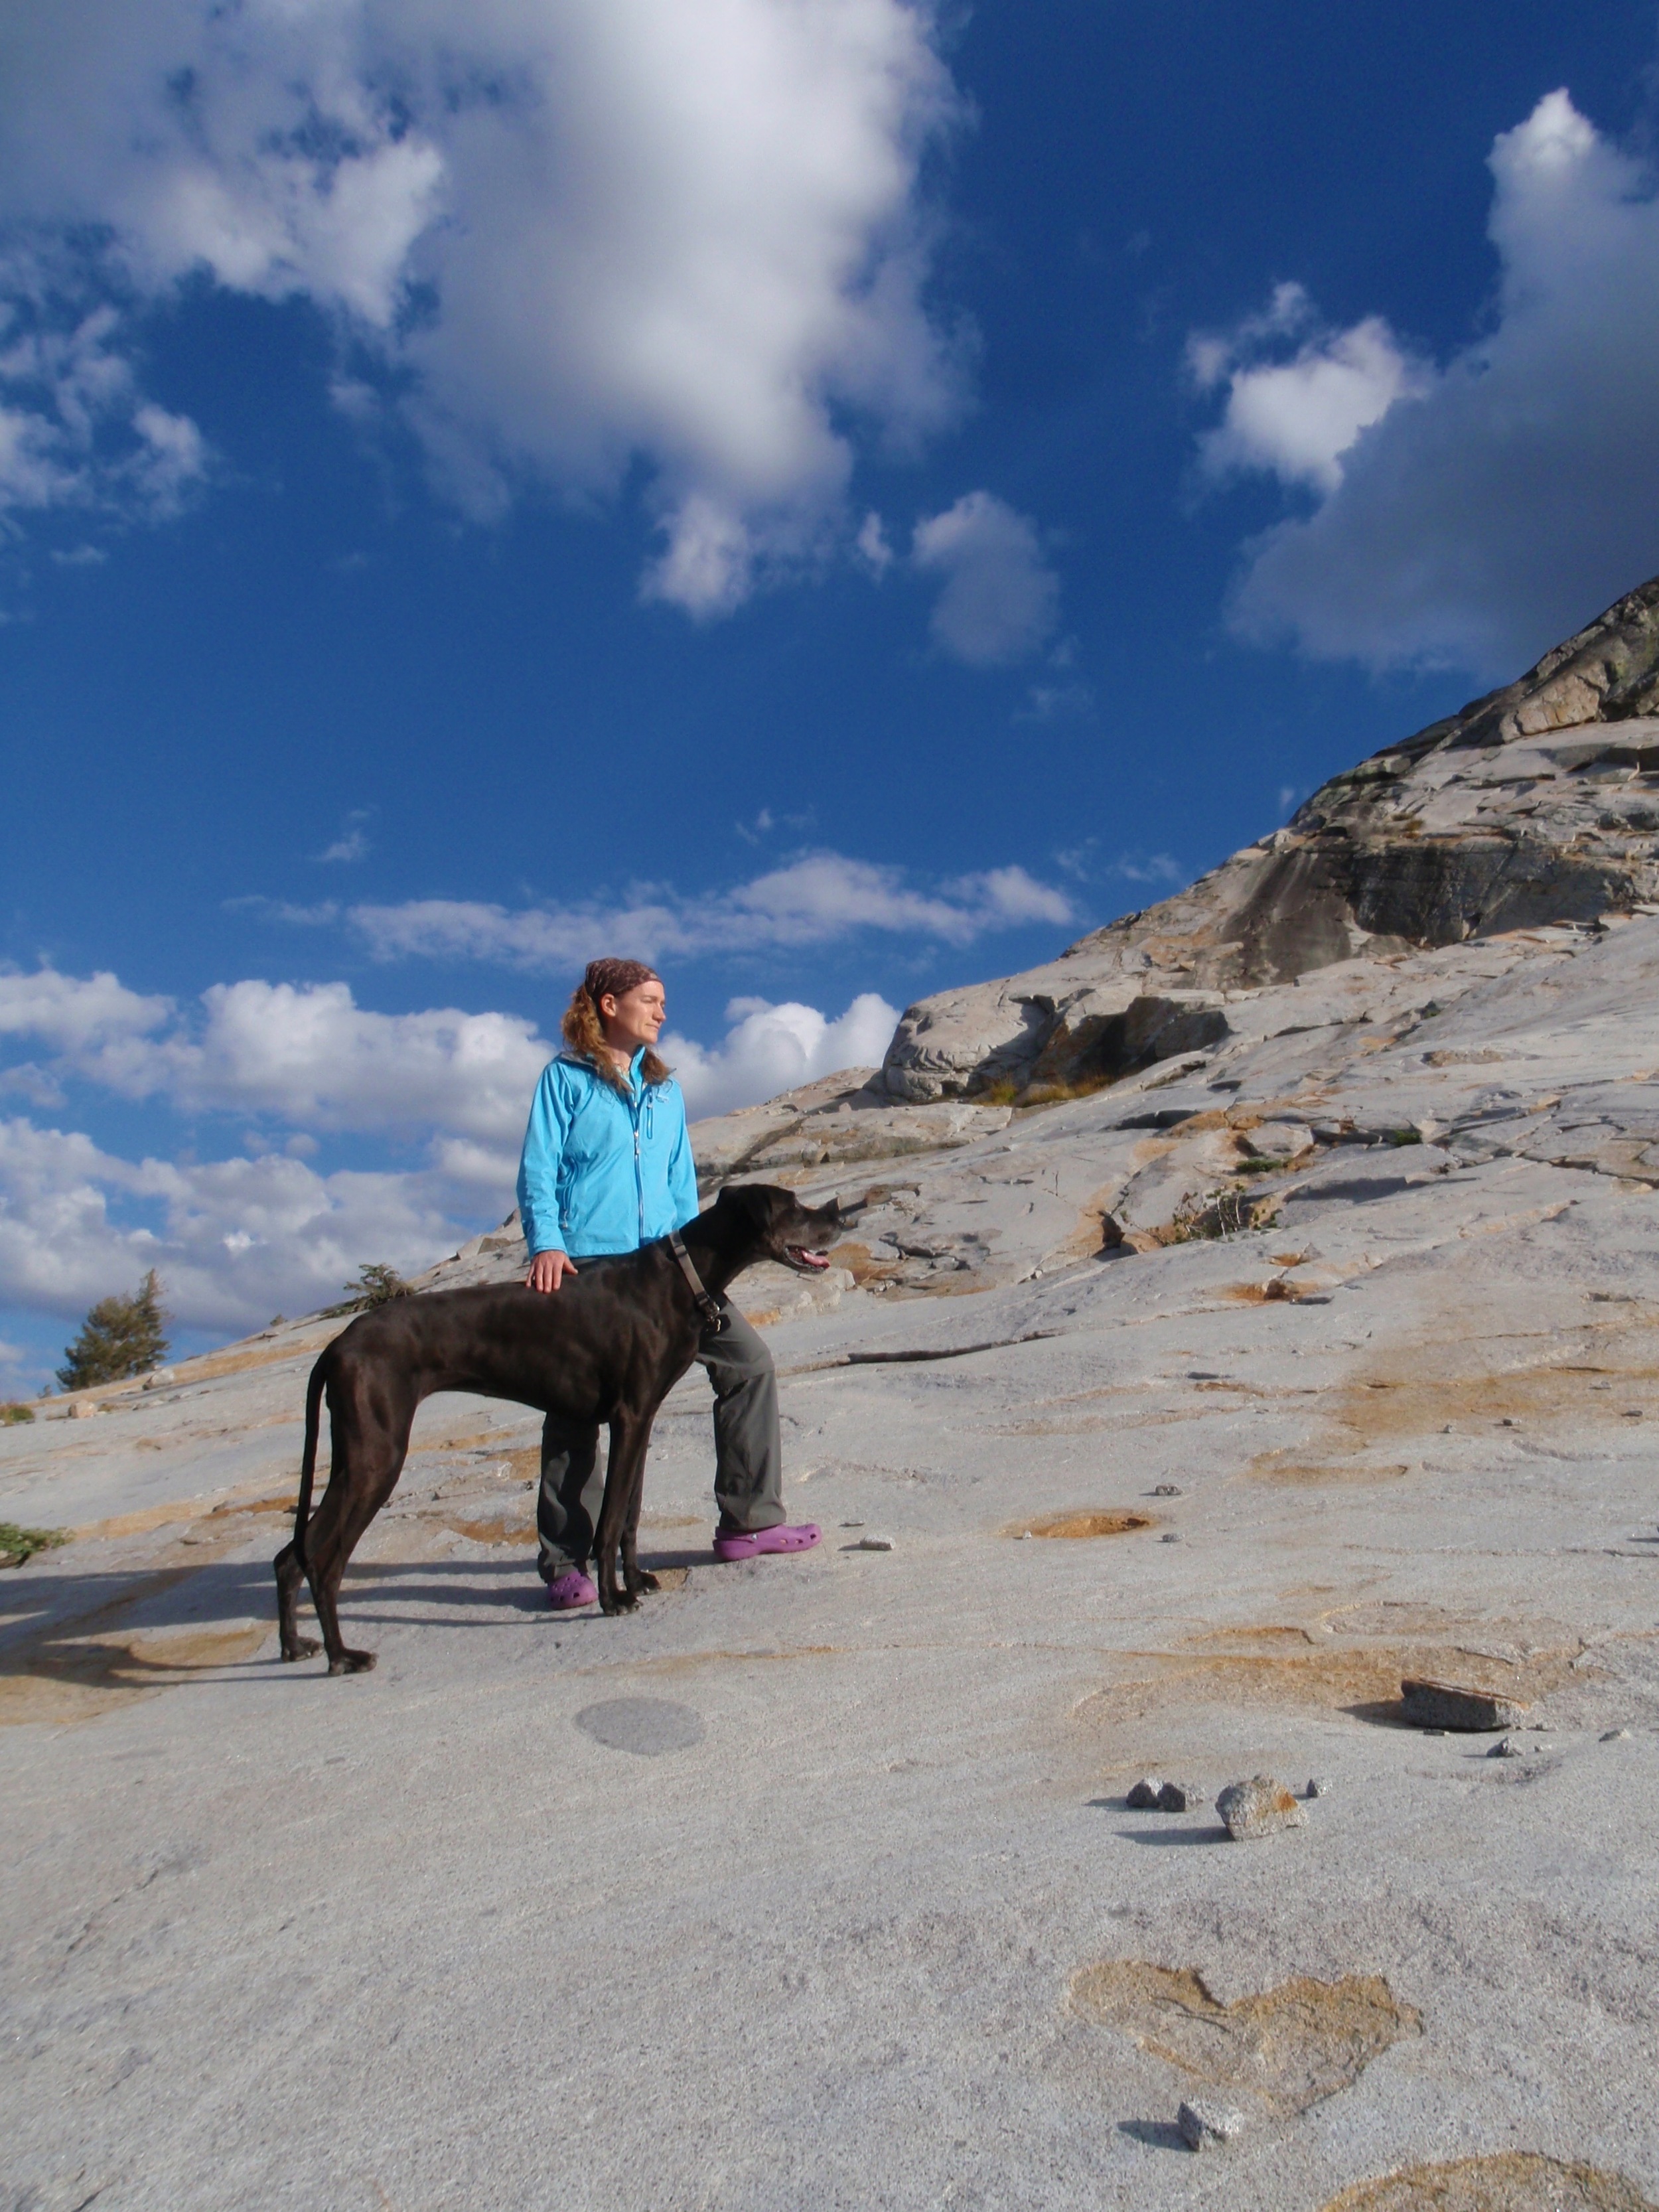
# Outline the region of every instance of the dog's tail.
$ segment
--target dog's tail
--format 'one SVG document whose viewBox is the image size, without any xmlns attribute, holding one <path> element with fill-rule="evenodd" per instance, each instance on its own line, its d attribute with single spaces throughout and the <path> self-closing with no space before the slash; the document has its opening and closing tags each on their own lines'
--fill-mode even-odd
<svg viewBox="0 0 1659 2212">
<path fill-rule="evenodd" d="M 320 1404 L 326 1378 L 325 1355 L 313 1364 L 307 1388 L 303 1455 L 295 1515 L 294 1552 L 302 1567 L 306 1564 L 305 1539 L 310 1514 L 319 1427 Z"/>
</svg>

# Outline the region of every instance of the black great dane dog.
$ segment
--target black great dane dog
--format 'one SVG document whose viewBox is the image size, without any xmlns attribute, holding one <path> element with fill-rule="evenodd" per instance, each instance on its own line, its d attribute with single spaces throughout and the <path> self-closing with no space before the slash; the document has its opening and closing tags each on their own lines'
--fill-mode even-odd
<svg viewBox="0 0 1659 2212">
<path fill-rule="evenodd" d="M 412 1295 L 362 1315 L 324 1350 L 308 1381 L 303 1462 L 294 1539 L 276 1559 L 282 1657 L 291 1662 L 316 1654 L 318 1644 L 297 1634 L 296 1609 L 301 1582 L 308 1579 L 331 1675 L 372 1668 L 374 1655 L 345 1646 L 337 1621 L 337 1595 L 345 1565 L 374 1516 L 391 1495 L 404 1463 L 416 1406 L 433 1392 L 459 1389 L 514 1401 L 579 1423 L 609 1424 L 609 1457 L 596 1540 L 599 1599 L 606 1614 L 633 1607 L 656 1582 L 637 1566 L 636 1536 L 649 1432 L 662 1401 L 690 1364 L 712 1304 L 744 1268 L 765 1258 L 807 1273 L 827 1267 L 826 1248 L 841 1229 L 836 1203 L 811 1210 L 781 1187 L 731 1186 L 679 1234 L 613 1259 L 582 1261 L 580 1272 L 550 1295 L 515 1283 Z M 331 1464 L 327 1487 L 313 1518 L 310 1510 L 323 1395 L 331 1413 Z M 620 1547 L 623 1589 L 617 1589 Z"/>
</svg>

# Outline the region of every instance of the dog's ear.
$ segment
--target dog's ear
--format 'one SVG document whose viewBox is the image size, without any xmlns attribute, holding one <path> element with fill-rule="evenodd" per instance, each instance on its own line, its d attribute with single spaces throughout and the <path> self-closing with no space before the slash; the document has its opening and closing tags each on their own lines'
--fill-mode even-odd
<svg viewBox="0 0 1659 2212">
<path fill-rule="evenodd" d="M 728 1184 L 721 1189 L 717 1205 L 759 1230 L 769 1224 L 774 1214 L 776 1194 L 772 1187 L 756 1184 Z"/>
</svg>

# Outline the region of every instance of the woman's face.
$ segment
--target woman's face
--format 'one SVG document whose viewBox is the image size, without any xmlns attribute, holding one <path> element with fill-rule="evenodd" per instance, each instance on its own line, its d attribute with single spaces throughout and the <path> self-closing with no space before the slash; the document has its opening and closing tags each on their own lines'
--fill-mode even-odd
<svg viewBox="0 0 1659 2212">
<path fill-rule="evenodd" d="M 607 1044 L 616 1049 L 624 1051 L 630 1056 L 642 1047 L 654 1047 L 665 1019 L 665 995 L 662 982 L 653 980 L 640 984 L 619 995 L 606 994 L 600 998 L 598 1007 Z"/>
</svg>

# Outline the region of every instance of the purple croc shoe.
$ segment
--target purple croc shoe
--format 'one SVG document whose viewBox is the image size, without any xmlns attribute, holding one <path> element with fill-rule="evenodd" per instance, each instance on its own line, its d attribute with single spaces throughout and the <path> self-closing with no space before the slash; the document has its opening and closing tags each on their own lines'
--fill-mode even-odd
<svg viewBox="0 0 1659 2212">
<path fill-rule="evenodd" d="M 554 1611 L 570 1611 L 597 1602 L 598 1594 L 595 1585 L 586 1574 L 572 1567 L 547 1583 L 548 1601 Z"/>
<path fill-rule="evenodd" d="M 821 1533 L 816 1523 L 793 1526 L 779 1525 L 750 1533 L 722 1525 L 716 1531 L 713 1548 L 715 1559 L 723 1564 L 749 1559 L 763 1553 L 782 1553 L 803 1551 L 819 1543 Z"/>
</svg>

